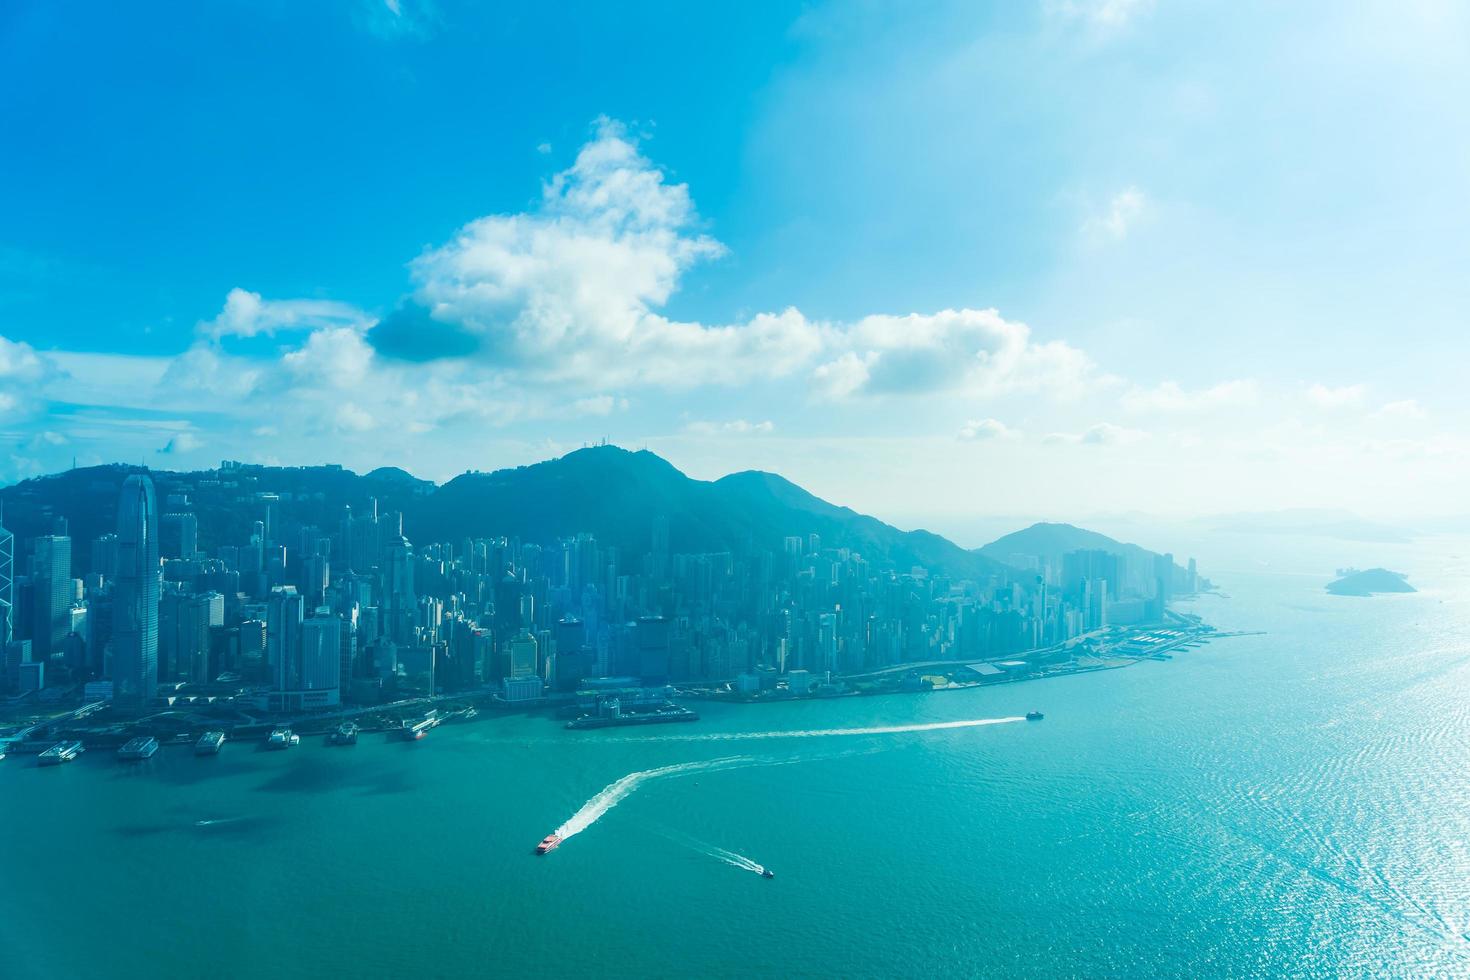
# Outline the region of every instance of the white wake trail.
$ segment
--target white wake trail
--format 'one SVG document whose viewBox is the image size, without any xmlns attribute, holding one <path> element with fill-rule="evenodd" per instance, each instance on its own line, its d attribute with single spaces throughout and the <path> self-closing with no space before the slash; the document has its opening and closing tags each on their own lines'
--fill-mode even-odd
<svg viewBox="0 0 1470 980">
<path fill-rule="evenodd" d="M 581 832 L 589 827 L 641 785 L 649 780 L 661 777 L 692 772 L 731 768 L 742 765 L 751 764 L 754 760 L 744 757 L 731 757 L 722 759 L 678 764 L 632 773 L 622 777 L 607 786 L 586 803 L 555 832 L 564 840 Z"/>
<path fill-rule="evenodd" d="M 1025 721 L 1023 716 L 900 725 L 829 729 L 790 730 L 650 736 L 635 740 L 642 741 L 676 741 L 689 742 L 730 741 L 877 735 L 913 733 L 970 728 L 1011 723 Z"/>
<path fill-rule="evenodd" d="M 660 830 L 661 834 L 674 842 L 682 845 L 697 853 L 714 858 L 738 869 L 760 874 L 765 870 L 764 866 L 750 858 L 691 836 L 670 830 Z"/>
</svg>

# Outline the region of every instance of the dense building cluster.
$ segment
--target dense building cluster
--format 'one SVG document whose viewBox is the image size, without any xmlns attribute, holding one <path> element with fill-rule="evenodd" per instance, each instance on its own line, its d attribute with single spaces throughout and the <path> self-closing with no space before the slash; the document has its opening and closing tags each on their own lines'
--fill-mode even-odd
<svg viewBox="0 0 1470 980">
<path fill-rule="evenodd" d="M 885 567 L 809 533 L 737 552 L 681 553 L 671 550 L 668 519 L 655 517 L 644 549 L 618 549 L 585 532 L 551 542 L 480 536 L 453 541 L 410 541 L 400 512 L 380 511 L 376 499 L 343 508 L 334 522 L 307 522 L 301 515 L 320 512 L 292 494 L 242 483 L 231 500 L 233 531 L 204 546 L 189 484 L 174 479 L 157 492 L 149 474 L 128 475 L 118 501 L 116 528 L 87 542 L 85 572 L 73 576 L 74 543 L 64 517 L 16 551 L 14 535 L 0 527 L 0 635 L 5 653 L 4 694 L 17 696 L 63 686 L 141 709 L 179 699 L 228 696 L 265 710 L 293 712 L 445 692 L 490 692 L 509 702 L 599 686 L 716 685 L 752 692 L 777 683 L 797 694 L 839 678 L 905 664 L 996 659 L 1052 648 L 1108 624 L 1158 622 L 1173 591 L 1196 587 L 1193 561 L 1185 572 L 1168 556 L 1076 550 L 1058 560 L 1015 554 L 984 581 L 957 581 L 922 567 Z M 233 489 L 226 470 L 215 483 Z"/>
</svg>

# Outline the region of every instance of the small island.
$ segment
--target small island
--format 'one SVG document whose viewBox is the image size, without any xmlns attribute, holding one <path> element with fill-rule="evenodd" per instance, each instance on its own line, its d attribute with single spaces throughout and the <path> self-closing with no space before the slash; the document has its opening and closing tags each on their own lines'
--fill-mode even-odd
<svg viewBox="0 0 1470 980">
<path fill-rule="evenodd" d="M 1385 593 L 1413 593 L 1418 591 L 1407 583 L 1405 575 L 1382 568 L 1375 568 L 1364 570 L 1346 568 L 1336 570 L 1340 577 L 1326 586 L 1327 591 L 1335 595 L 1358 596 L 1369 596 Z"/>
</svg>

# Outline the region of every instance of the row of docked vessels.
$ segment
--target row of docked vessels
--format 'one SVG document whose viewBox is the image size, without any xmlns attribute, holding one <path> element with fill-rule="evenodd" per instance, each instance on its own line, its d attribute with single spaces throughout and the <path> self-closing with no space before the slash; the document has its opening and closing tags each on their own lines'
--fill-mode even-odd
<svg viewBox="0 0 1470 980">
<path fill-rule="evenodd" d="M 275 728 L 270 734 L 266 743 L 266 748 L 274 750 L 284 750 L 300 744 L 300 736 L 288 728 Z"/>
<path fill-rule="evenodd" d="M 41 753 L 38 758 L 38 764 L 42 766 L 52 766 L 73 761 L 85 750 L 81 741 L 67 740 L 55 744 Z"/>
<path fill-rule="evenodd" d="M 196 756 L 217 755 L 221 750 L 226 738 L 226 733 L 218 730 L 212 730 L 204 733 L 196 743 L 194 750 Z"/>
<path fill-rule="evenodd" d="M 159 750 L 159 743 L 157 739 L 150 736 L 139 736 L 131 739 L 119 748 L 117 752 L 118 758 L 125 761 L 140 761 L 150 759 Z"/>
</svg>

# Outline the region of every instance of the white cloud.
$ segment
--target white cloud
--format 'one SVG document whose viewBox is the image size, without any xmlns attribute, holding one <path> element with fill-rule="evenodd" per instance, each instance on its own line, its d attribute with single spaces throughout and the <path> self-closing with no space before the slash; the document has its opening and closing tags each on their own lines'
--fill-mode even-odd
<svg viewBox="0 0 1470 980">
<path fill-rule="evenodd" d="M 358 330 L 346 327 L 330 327 L 311 332 L 302 348 L 284 354 L 282 362 L 285 368 L 297 381 L 308 384 L 325 385 L 341 389 L 356 388 L 367 380 L 374 356 L 373 350 Z"/>
<path fill-rule="evenodd" d="M 830 344 L 842 353 L 818 367 L 812 377 L 818 392 L 834 399 L 854 395 L 931 394 L 955 392 L 990 397 L 1016 391 L 1043 391 L 1063 397 L 1082 392 L 1100 380 L 1092 361 L 1084 352 L 1063 342 L 1035 343 L 1026 324 L 1004 320 L 995 310 L 960 309 L 927 314 L 869 316 L 836 333 Z"/>
<path fill-rule="evenodd" d="M 961 428 L 957 436 L 962 440 L 969 441 L 992 440 L 992 439 L 1013 441 L 1021 437 L 1020 432 L 1007 426 L 998 420 L 991 418 L 976 420 L 969 420 Z"/>
<path fill-rule="evenodd" d="M 845 325 L 814 322 L 792 307 L 720 326 L 673 320 L 659 313 L 693 264 L 725 254 L 723 245 L 697 231 L 698 219 L 686 185 L 669 183 L 621 124 L 604 118 L 571 167 L 548 180 L 535 211 L 482 217 L 464 226 L 449 242 L 414 261 L 415 300 L 439 324 L 469 333 L 480 361 L 535 378 L 617 386 L 648 385 L 677 388 L 706 384 L 736 385 L 808 372 L 815 392 L 827 397 L 963 391 L 984 396 L 1015 390 L 1073 391 L 1090 380 L 1095 368 L 1084 353 L 1062 342 L 1037 343 L 1025 325 L 1006 321 L 994 310 L 946 310 L 935 314 L 873 315 Z"/>
<path fill-rule="evenodd" d="M 0 383 L 32 383 L 40 380 L 48 374 L 50 369 L 46 361 L 30 345 L 0 337 Z"/>
<path fill-rule="evenodd" d="M 366 432 L 376 427 L 376 422 L 371 414 L 352 402 L 345 402 L 338 407 L 335 416 L 335 424 L 341 430 L 353 432 Z"/>
<path fill-rule="evenodd" d="M 1118 192 L 1112 197 L 1105 211 L 1090 217 L 1084 222 L 1083 231 L 1086 236 L 1094 241 L 1107 240 L 1120 241 L 1126 237 L 1139 218 L 1144 214 L 1147 204 L 1145 194 L 1138 187 L 1130 186 Z"/>
<path fill-rule="evenodd" d="M 577 399 L 570 404 L 570 413 L 573 417 L 584 416 L 608 416 L 617 411 L 625 411 L 629 406 L 628 399 L 605 394 Z"/>
<path fill-rule="evenodd" d="M 1131 444 L 1147 438 L 1148 434 L 1140 430 L 1127 428 L 1106 422 L 1101 422 L 1091 426 L 1079 433 L 1053 433 L 1044 437 L 1043 441 L 1052 444 L 1088 445 L 1105 446 Z"/>
<path fill-rule="evenodd" d="M 1150 389 L 1135 387 L 1124 393 L 1121 399 L 1124 408 L 1134 412 L 1167 412 L 1176 413 L 1195 412 L 1224 407 L 1238 407 L 1256 404 L 1261 396 L 1256 382 L 1249 380 L 1233 380 L 1219 383 L 1211 387 L 1191 390 L 1185 389 L 1173 381 L 1165 381 Z"/>
<path fill-rule="evenodd" d="M 39 353 L 28 344 L 0 336 L 0 416 L 23 416 L 40 410 L 39 392 L 42 385 L 63 374 L 52 357 Z"/>
<path fill-rule="evenodd" d="M 1429 413 L 1414 399 L 1406 399 L 1385 403 L 1373 415 L 1381 419 L 1400 422 L 1422 421 L 1428 418 Z"/>
<path fill-rule="evenodd" d="M 349 326 L 364 327 L 371 321 L 367 315 L 349 304 L 329 300 L 301 299 L 267 301 L 259 294 L 236 287 L 229 291 L 222 311 L 215 318 L 198 324 L 199 333 L 216 340 L 228 336 L 249 337 L 291 330 L 306 330 L 329 326 Z"/>
<path fill-rule="evenodd" d="M 360 28 L 383 39 L 408 38 L 423 38 L 429 36 L 439 25 L 438 11 L 432 0 L 357 0 L 357 8 L 353 17 Z"/>
<path fill-rule="evenodd" d="M 1359 406 L 1364 402 L 1367 392 L 1366 386 L 1361 384 L 1331 387 L 1318 383 L 1310 386 L 1306 392 L 1308 400 L 1319 408 L 1328 409 L 1339 409 Z"/>
<path fill-rule="evenodd" d="M 1045 0 L 1044 9 L 1050 15 L 1059 19 L 1084 22 L 1098 29 L 1115 30 L 1126 26 L 1131 20 L 1153 8 L 1154 0 Z"/>
<path fill-rule="evenodd" d="M 675 392 L 711 385 L 760 388 L 785 381 L 782 394 L 840 399 L 951 396 L 985 398 L 1021 393 L 1068 397 L 1116 380 L 1101 374 L 1086 353 L 1062 341 L 1038 341 L 1025 324 L 1004 319 L 995 309 L 955 309 L 902 315 L 876 314 L 845 323 L 813 321 L 792 307 L 715 325 L 673 319 L 660 312 L 692 265 L 724 254 L 724 247 L 704 233 L 686 186 L 669 181 L 621 124 L 603 118 L 570 167 L 546 180 L 538 204 L 525 212 L 478 218 L 410 263 L 414 293 L 381 323 L 353 304 L 318 298 L 272 299 L 242 288 L 231 289 L 217 315 L 198 324 L 195 344 L 173 359 L 72 353 L 55 356 L 70 378 L 65 399 L 110 408 L 112 426 L 130 419 L 158 434 L 159 412 L 177 413 L 210 428 L 209 440 L 220 453 L 258 451 L 261 425 L 299 445 L 324 436 L 369 450 L 445 427 L 474 432 L 535 420 L 601 417 L 628 409 L 628 398 L 608 391 L 654 388 Z M 45 359 L 26 346 L 0 344 L 0 408 L 21 396 L 6 377 L 32 377 Z M 690 423 L 688 433 L 756 436 L 775 430 L 769 418 Z M 264 354 L 260 338 L 273 336 L 281 343 L 275 355 Z M 1000 436 L 982 420 L 969 438 Z"/>
<path fill-rule="evenodd" d="M 203 443 L 197 436 L 190 432 L 185 431 L 172 436 L 164 446 L 156 451 L 161 454 L 180 454 L 190 452 L 201 448 Z"/>
<path fill-rule="evenodd" d="M 685 426 L 685 431 L 691 434 L 700 435 L 732 434 L 739 435 L 754 435 L 767 434 L 775 430 L 774 423 L 768 420 L 752 422 L 742 418 L 723 422 L 709 421 L 692 421 Z"/>
</svg>

